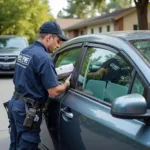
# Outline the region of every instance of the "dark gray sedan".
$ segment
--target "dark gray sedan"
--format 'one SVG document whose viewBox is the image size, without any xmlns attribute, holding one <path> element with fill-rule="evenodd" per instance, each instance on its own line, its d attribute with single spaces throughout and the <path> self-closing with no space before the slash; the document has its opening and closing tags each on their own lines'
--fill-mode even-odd
<svg viewBox="0 0 150 150">
<path fill-rule="evenodd" d="M 71 86 L 67 92 L 54 99 L 49 99 L 48 109 L 45 113 L 45 123 L 46 121 L 45 133 L 42 129 L 41 136 L 42 142 L 40 146 L 42 150 L 48 149 L 71 150 L 146 150 L 150 150 L 150 32 L 139 31 L 141 32 L 121 32 L 97 35 L 89 35 L 78 37 L 69 41 L 62 45 L 60 49 L 53 55 L 54 61 L 56 67 L 71 63 L 74 64 L 74 69 L 71 80 Z M 47 129 L 53 140 L 53 147 L 45 137 L 47 132 L 46 127 Z M 62 79 L 60 83 L 64 82 Z"/>
<path fill-rule="evenodd" d="M 16 59 L 20 53 L 21 51 L 22 50 L 28 46 L 28 43 L 26 38 L 21 36 L 9 35 L 1 35 L 0 38 L 0 75 L 3 74 L 13 74 L 14 72 L 15 65 Z"/>
</svg>

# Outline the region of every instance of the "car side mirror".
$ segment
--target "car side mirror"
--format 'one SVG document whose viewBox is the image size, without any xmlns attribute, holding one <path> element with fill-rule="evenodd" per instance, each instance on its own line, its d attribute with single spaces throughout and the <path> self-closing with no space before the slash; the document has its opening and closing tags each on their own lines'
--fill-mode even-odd
<svg viewBox="0 0 150 150">
<path fill-rule="evenodd" d="M 124 96 L 122 96 L 114 100 L 112 104 L 111 110 L 111 114 L 115 117 L 119 118 L 132 119 L 138 118 L 139 119 L 148 119 L 150 118 L 150 114 L 148 109 L 147 111 L 147 104 L 145 99 L 142 95 L 134 93 L 135 94 L 131 94 Z"/>
</svg>

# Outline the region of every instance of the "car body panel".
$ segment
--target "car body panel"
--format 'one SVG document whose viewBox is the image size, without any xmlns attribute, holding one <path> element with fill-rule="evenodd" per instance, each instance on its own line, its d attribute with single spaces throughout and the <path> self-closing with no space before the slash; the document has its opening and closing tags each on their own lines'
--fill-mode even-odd
<svg viewBox="0 0 150 150">
<path fill-rule="evenodd" d="M 73 115 L 73 119 L 68 120 L 63 116 L 63 112 L 60 113 L 60 139 L 61 149 L 65 150 L 66 149 L 74 150 L 79 149 L 84 150 L 88 150 L 92 149 L 96 150 L 101 149 L 108 149 L 106 150 L 112 149 L 112 146 L 118 149 L 129 150 L 148 150 L 150 146 L 149 139 L 150 135 L 150 127 L 148 127 L 141 122 L 136 120 L 127 120 L 115 118 L 111 116 L 110 112 L 110 108 L 101 104 L 100 102 L 92 101 L 88 98 L 83 96 L 79 93 L 70 90 L 67 95 L 65 99 L 61 102 L 61 108 L 65 107 L 69 108 Z M 146 130 L 147 134 L 143 135 L 142 131 Z"/>
<path fill-rule="evenodd" d="M 49 131 L 48 130 L 46 123 L 45 117 L 43 115 L 42 118 L 41 129 L 40 136 L 44 138 L 41 139 L 41 142 L 38 147 L 40 150 L 53 150 L 54 148 L 53 141 L 52 140 L 52 136 L 51 136 Z"/>
</svg>

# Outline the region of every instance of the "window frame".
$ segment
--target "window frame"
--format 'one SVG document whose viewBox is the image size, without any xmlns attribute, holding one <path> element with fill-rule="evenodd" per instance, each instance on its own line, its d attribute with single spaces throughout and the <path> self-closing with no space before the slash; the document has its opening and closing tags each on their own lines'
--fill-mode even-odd
<svg viewBox="0 0 150 150">
<path fill-rule="evenodd" d="M 110 32 L 110 25 L 107 25 L 107 32 Z"/>
<path fill-rule="evenodd" d="M 149 87 L 148 81 L 146 79 L 143 74 L 136 65 L 131 59 L 129 59 L 128 55 L 122 51 L 121 50 L 122 55 L 129 61 L 132 66 L 134 66 L 134 72 L 132 81 L 131 86 L 129 90 L 130 90 L 129 93 L 131 93 L 132 87 L 134 83 L 136 77 L 138 74 L 140 78 L 145 85 L 146 87 L 147 94 L 145 95 L 147 95 L 146 100 L 147 104 L 148 102 L 148 101 L 150 98 L 150 94 L 148 94 L 150 90 Z"/>
<path fill-rule="evenodd" d="M 84 31 L 82 29 L 80 32 L 80 35 L 84 35 Z"/>
<path fill-rule="evenodd" d="M 89 48 L 91 47 L 102 48 L 107 50 L 112 51 L 115 53 L 119 53 L 121 51 L 109 45 L 103 44 L 104 43 L 100 43 L 94 42 L 96 43 L 87 42 L 86 44 L 85 42 L 84 48 L 85 46 L 85 50 L 82 60 L 82 64 L 80 64 L 80 68 L 78 72 L 78 75 L 76 79 L 76 84 L 75 89 L 74 89 L 76 93 L 80 93 L 79 94 L 91 99 L 92 100 L 101 104 L 103 104 L 107 106 L 111 107 L 111 104 L 101 100 L 95 97 L 94 97 L 82 92 L 83 91 L 79 91 L 77 88 L 77 86 L 79 74 L 80 73 L 84 62 Z"/>
<path fill-rule="evenodd" d="M 102 33 L 102 27 L 100 25 L 99 29 L 99 33 Z"/>
<path fill-rule="evenodd" d="M 131 86 L 131 90 L 130 94 L 132 92 L 134 85 L 134 84 L 136 80 L 136 78 L 139 79 L 137 77 L 139 76 L 140 80 L 140 81 L 143 87 L 143 83 L 144 85 L 144 93 L 143 94 L 148 91 L 145 89 L 146 84 L 143 82 L 143 78 L 142 80 L 138 73 L 136 72 L 134 77 L 132 87 Z M 145 97 L 145 99 L 146 99 L 146 98 Z"/>
<path fill-rule="evenodd" d="M 138 24 L 133 24 L 133 30 L 138 30 L 139 26 L 138 28 Z"/>
<path fill-rule="evenodd" d="M 73 44 L 61 49 L 54 54 L 53 57 L 54 58 L 53 61 L 55 66 L 56 62 L 61 54 L 62 53 L 73 50 L 74 49 L 81 48 L 81 51 L 80 51 L 74 66 L 75 66 L 75 69 L 73 70 L 71 83 L 71 87 L 74 88 L 75 88 L 76 82 L 76 75 L 78 74 L 78 70 L 80 62 L 81 62 L 81 58 L 83 51 L 83 43 L 76 43 L 78 44 Z"/>
<path fill-rule="evenodd" d="M 91 28 L 91 34 L 94 34 L 94 28 Z"/>
<path fill-rule="evenodd" d="M 78 71 L 78 76 L 76 78 L 76 85 L 74 91 L 75 89 L 75 92 L 80 94 L 88 98 L 101 104 L 103 104 L 107 106 L 111 107 L 111 103 L 108 103 L 97 98 L 89 95 L 78 90 L 77 87 L 79 73 L 80 73 L 84 62 L 89 48 L 91 47 L 102 48 L 116 53 L 116 54 L 118 53 L 124 60 L 128 62 L 128 63 L 133 69 L 133 74 L 130 85 L 129 86 L 128 94 L 132 93 L 131 92 L 134 81 L 135 78 L 137 74 L 138 74 L 142 81 L 145 85 L 148 90 L 146 90 L 149 91 L 148 84 L 146 81 L 146 80 L 140 71 L 131 58 L 129 58 L 127 54 L 119 49 L 110 45 L 105 44 L 96 42 L 97 43 L 92 43 L 88 42 L 83 46 L 86 48 L 84 54 L 82 58 L 82 64 L 80 64 L 80 69 Z M 148 96 L 148 92 L 147 93 L 147 98 L 150 97 L 150 93 Z M 148 103 L 148 100 L 147 101 Z"/>
</svg>

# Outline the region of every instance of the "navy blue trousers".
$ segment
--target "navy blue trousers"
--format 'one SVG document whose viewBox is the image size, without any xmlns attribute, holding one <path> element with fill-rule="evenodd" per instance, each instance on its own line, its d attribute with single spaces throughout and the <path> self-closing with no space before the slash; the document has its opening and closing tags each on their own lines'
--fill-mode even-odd
<svg viewBox="0 0 150 150">
<path fill-rule="evenodd" d="M 13 96 L 9 103 L 8 108 L 8 114 L 10 126 L 10 141 L 11 141 L 9 150 L 37 150 L 38 144 L 39 142 L 40 144 L 40 135 L 39 137 L 40 129 L 41 119 L 39 120 L 34 129 L 30 129 L 23 126 L 23 124 L 25 117 L 25 105 L 22 101 L 16 100 L 15 99 Z"/>
</svg>

